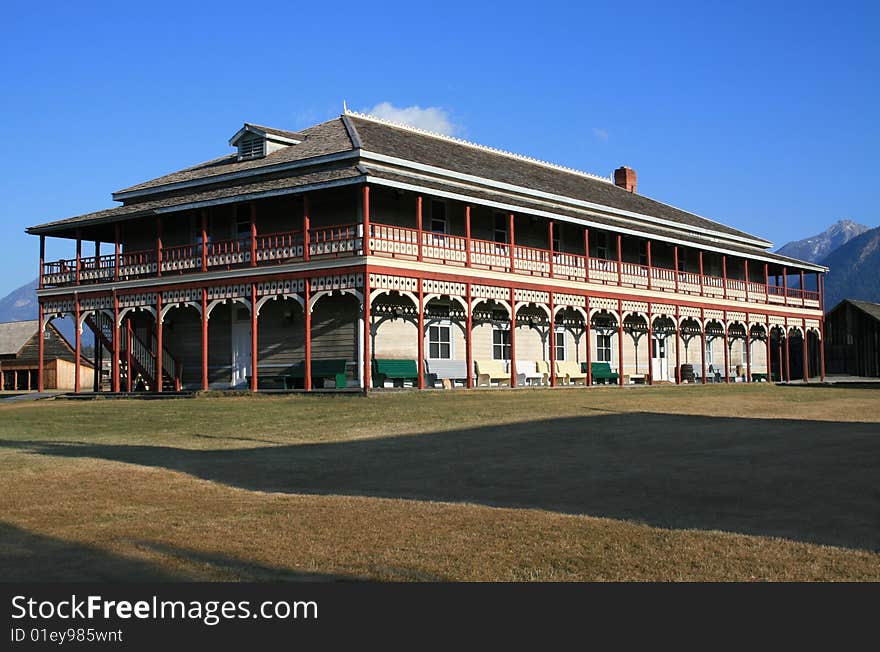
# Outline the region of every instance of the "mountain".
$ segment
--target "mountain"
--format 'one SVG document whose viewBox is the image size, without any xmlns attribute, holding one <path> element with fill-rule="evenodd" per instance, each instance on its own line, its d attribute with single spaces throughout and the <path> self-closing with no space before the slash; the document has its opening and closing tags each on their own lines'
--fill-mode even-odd
<svg viewBox="0 0 880 652">
<path fill-rule="evenodd" d="M 818 262 L 830 268 L 825 281 L 825 306 L 828 311 L 844 298 L 876 302 L 880 302 L 880 226 L 866 231 L 840 246 Z"/>
<path fill-rule="evenodd" d="M 5 297 L 0 300 L 0 323 L 13 321 L 34 320 L 38 319 L 38 307 L 36 297 L 36 290 L 38 283 L 36 279 L 31 282 L 24 285 L 15 290 Z"/>
<path fill-rule="evenodd" d="M 855 237 L 869 230 L 870 227 L 856 223 L 850 220 L 840 220 L 820 234 L 801 240 L 790 242 L 778 249 L 776 253 L 797 259 L 812 262 L 818 262 Z"/>
</svg>

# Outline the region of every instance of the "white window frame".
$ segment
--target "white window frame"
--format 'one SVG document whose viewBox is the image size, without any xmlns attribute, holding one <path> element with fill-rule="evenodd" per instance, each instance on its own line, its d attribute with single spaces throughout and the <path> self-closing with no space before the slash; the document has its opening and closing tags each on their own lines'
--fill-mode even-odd
<svg viewBox="0 0 880 652">
<path fill-rule="evenodd" d="M 427 353 L 426 357 L 430 360 L 455 360 L 454 339 L 453 326 L 451 321 L 444 321 L 432 322 L 427 328 L 425 336 L 425 349 Z M 432 343 L 431 336 L 431 328 L 446 329 L 448 332 L 449 357 L 442 356 L 436 357 L 431 354 L 431 347 Z M 441 352 L 440 349 L 444 343 L 442 338 L 436 341 L 438 348 L 438 353 Z"/>
<path fill-rule="evenodd" d="M 714 342 L 714 338 L 706 338 L 706 343 L 705 347 L 704 356 L 706 366 L 713 365 L 714 370 L 714 358 L 712 348 Z"/>
<path fill-rule="evenodd" d="M 613 339 L 611 334 L 603 334 L 597 333 L 597 338 L 596 357 L 598 362 L 606 362 L 611 363 L 613 360 Z M 607 347 L 602 346 L 602 338 L 607 338 Z M 603 359 L 603 351 L 607 351 L 608 360 Z"/>
<path fill-rule="evenodd" d="M 511 349 L 510 340 L 510 330 L 508 325 L 495 325 L 492 330 L 492 336 L 493 340 L 492 345 L 492 360 L 510 361 L 510 353 Z M 495 333 L 502 333 L 506 334 L 506 344 L 502 336 L 502 343 L 496 343 Z M 496 357 L 496 347 L 501 347 L 502 358 Z M 507 357 L 503 357 L 506 350 Z"/>
<path fill-rule="evenodd" d="M 566 361 L 568 358 L 568 349 L 566 337 L 566 330 L 564 326 L 556 326 L 555 331 L 556 361 Z M 545 359 L 549 359 L 549 337 L 548 337 L 544 347 L 545 351 Z M 562 356 L 560 358 L 560 348 L 562 352 Z"/>
</svg>

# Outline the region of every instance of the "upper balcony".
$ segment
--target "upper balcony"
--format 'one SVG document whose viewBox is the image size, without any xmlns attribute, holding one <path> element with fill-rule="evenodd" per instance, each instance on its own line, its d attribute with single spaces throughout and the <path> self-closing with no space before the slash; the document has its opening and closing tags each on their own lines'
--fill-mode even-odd
<svg viewBox="0 0 880 652">
<path fill-rule="evenodd" d="M 639 264 L 618 259 L 586 255 L 589 246 L 580 254 L 456 235 L 452 235 L 376 222 L 370 222 L 367 253 L 372 256 L 515 274 L 536 279 L 573 281 L 736 301 L 819 308 L 821 299 L 816 291 L 675 269 L 656 265 Z M 264 234 L 255 233 L 247 237 L 176 246 L 60 260 L 42 263 L 41 287 L 79 287 L 108 282 L 175 276 L 248 267 L 262 269 L 283 264 L 363 255 L 363 223 L 351 224 Z"/>
</svg>

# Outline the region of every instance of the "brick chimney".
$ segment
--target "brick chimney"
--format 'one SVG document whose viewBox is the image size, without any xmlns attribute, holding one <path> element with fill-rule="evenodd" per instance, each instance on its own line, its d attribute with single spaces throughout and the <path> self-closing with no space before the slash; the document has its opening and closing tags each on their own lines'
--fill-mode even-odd
<svg viewBox="0 0 880 652">
<path fill-rule="evenodd" d="M 626 166 L 618 167 L 614 172 L 614 184 L 630 192 L 636 193 L 637 178 L 636 171 Z"/>
</svg>

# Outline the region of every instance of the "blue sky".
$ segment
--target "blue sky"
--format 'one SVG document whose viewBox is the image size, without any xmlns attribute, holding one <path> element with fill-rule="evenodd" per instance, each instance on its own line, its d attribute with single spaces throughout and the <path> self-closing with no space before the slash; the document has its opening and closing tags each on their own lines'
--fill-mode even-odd
<svg viewBox="0 0 880 652">
<path fill-rule="evenodd" d="M 23 234 L 25 226 L 112 206 L 110 192 L 227 152 L 227 140 L 245 120 L 295 129 L 339 115 L 343 99 L 358 110 L 380 106 L 436 108 L 434 115 L 465 138 L 605 175 L 623 163 L 638 170 L 639 192 L 782 243 L 818 232 L 840 217 L 878 226 L 877 155 L 880 150 L 880 83 L 880 11 L 875 3 L 673 3 L 604 1 L 600 3 L 376 3 L 38 3 L 4 2 L 4 38 L 0 44 L 2 156 L 0 162 L 2 224 L 0 296 L 36 276 L 37 239 Z M 71 244 L 49 241 L 49 258 L 71 254 Z"/>
</svg>

